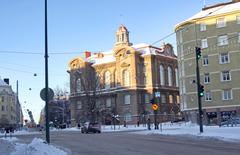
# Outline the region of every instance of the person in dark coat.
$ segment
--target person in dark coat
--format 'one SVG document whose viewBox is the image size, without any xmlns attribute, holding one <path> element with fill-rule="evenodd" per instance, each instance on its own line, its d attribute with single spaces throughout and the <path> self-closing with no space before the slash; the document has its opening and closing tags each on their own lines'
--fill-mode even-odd
<svg viewBox="0 0 240 155">
<path fill-rule="evenodd" d="M 5 138 L 8 136 L 6 135 L 10 133 L 10 128 L 9 127 L 5 127 Z"/>
</svg>

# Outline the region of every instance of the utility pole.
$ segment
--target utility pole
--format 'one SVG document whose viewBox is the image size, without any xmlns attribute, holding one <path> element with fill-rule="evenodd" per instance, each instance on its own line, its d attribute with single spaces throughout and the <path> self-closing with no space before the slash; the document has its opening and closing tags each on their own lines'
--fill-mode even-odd
<svg viewBox="0 0 240 155">
<path fill-rule="evenodd" d="M 201 96 L 202 98 L 204 94 L 203 91 L 204 91 L 203 87 L 200 83 L 200 79 L 199 64 L 199 60 L 201 57 L 201 49 L 200 47 L 196 47 L 195 49 L 196 55 L 196 70 L 197 90 L 198 105 L 199 115 L 199 121 L 200 133 L 204 132 L 203 131 L 203 121 L 202 123 L 203 115 L 202 109 Z"/>
<path fill-rule="evenodd" d="M 46 89 L 45 94 L 45 115 L 46 131 L 46 140 L 49 145 L 50 141 L 49 126 L 48 107 L 48 102 L 49 100 L 48 91 L 49 93 L 48 88 L 49 90 L 48 85 L 48 43 L 47 22 L 47 0 L 45 0 L 45 91 Z"/>
</svg>

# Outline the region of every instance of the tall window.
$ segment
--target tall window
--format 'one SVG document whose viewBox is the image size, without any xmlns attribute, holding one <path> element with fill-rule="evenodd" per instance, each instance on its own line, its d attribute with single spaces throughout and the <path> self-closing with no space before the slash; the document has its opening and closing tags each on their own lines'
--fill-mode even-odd
<svg viewBox="0 0 240 155">
<path fill-rule="evenodd" d="M 114 73 L 114 77 L 115 87 L 117 87 L 118 86 L 117 73 L 116 69 Z"/>
<path fill-rule="evenodd" d="M 180 101 L 180 96 L 178 95 L 177 94 L 176 99 L 176 100 L 179 105 Z"/>
<path fill-rule="evenodd" d="M 212 99 L 212 93 L 210 92 L 206 92 L 205 95 L 205 101 L 211 101 Z"/>
<path fill-rule="evenodd" d="M 161 103 L 166 103 L 166 95 L 162 94 L 161 97 Z"/>
<path fill-rule="evenodd" d="M 130 86 L 130 81 L 129 74 L 128 70 L 124 70 L 123 73 L 123 85 L 126 86 Z"/>
<path fill-rule="evenodd" d="M 237 25 L 238 24 L 240 24 L 240 16 L 236 16 Z"/>
<path fill-rule="evenodd" d="M 124 114 L 124 118 L 126 122 L 132 121 L 132 114 L 129 112 Z"/>
<path fill-rule="evenodd" d="M 100 76 L 97 72 L 95 75 L 96 89 L 97 90 L 101 89 L 100 88 Z"/>
<path fill-rule="evenodd" d="M 173 101 L 173 95 L 169 95 L 169 103 L 171 103 L 172 105 Z"/>
<path fill-rule="evenodd" d="M 146 93 L 145 96 L 144 101 L 145 99 L 145 104 L 150 102 L 150 98 L 149 94 Z"/>
<path fill-rule="evenodd" d="M 229 63 L 230 61 L 229 57 L 229 53 L 221 53 L 219 57 L 219 63 L 222 64 Z"/>
<path fill-rule="evenodd" d="M 232 95 L 232 90 L 230 89 L 225 89 L 227 90 L 223 90 L 222 93 L 222 99 L 225 100 L 231 100 L 233 98 Z"/>
<path fill-rule="evenodd" d="M 226 26 L 226 22 L 225 18 L 218 18 L 216 22 L 216 27 L 218 28 L 225 27 Z"/>
<path fill-rule="evenodd" d="M 209 73 L 205 73 L 204 76 L 204 81 L 205 85 L 206 83 L 210 83 L 210 77 Z"/>
<path fill-rule="evenodd" d="M 238 34 L 238 41 L 240 44 L 240 31 Z"/>
<path fill-rule="evenodd" d="M 106 101 L 106 107 L 109 107 L 107 108 L 111 107 L 111 98 L 107 98 Z"/>
<path fill-rule="evenodd" d="M 130 102 L 131 96 L 129 95 L 124 95 L 124 104 L 130 104 L 131 100 Z"/>
<path fill-rule="evenodd" d="M 178 74 L 178 70 L 179 69 L 175 68 L 175 77 L 176 87 L 180 86 L 179 85 L 179 81 L 178 78 L 179 78 Z"/>
<path fill-rule="evenodd" d="M 110 87 L 111 80 L 111 76 L 109 71 L 106 71 L 104 75 L 104 78 L 105 82 L 104 80 L 105 89 L 109 89 Z"/>
<path fill-rule="evenodd" d="M 77 92 L 81 92 L 81 78 L 78 78 L 76 81 L 76 90 Z"/>
<path fill-rule="evenodd" d="M 203 56 L 203 66 L 207 66 L 209 63 L 208 56 Z"/>
<path fill-rule="evenodd" d="M 208 46 L 208 44 L 207 39 L 202 39 L 201 42 L 201 48 L 207 48 Z"/>
<path fill-rule="evenodd" d="M 221 81 L 230 81 L 231 80 L 231 76 L 230 71 L 222 71 L 221 74 Z"/>
<path fill-rule="evenodd" d="M 171 67 L 168 67 L 168 82 L 169 86 L 172 86 L 172 71 Z"/>
<path fill-rule="evenodd" d="M 160 81 L 161 85 L 165 85 L 165 79 L 164 76 L 165 78 L 164 69 L 162 65 L 160 65 L 160 66 Z"/>
<path fill-rule="evenodd" d="M 2 111 L 6 110 L 5 109 L 3 104 L 2 107 Z"/>
<path fill-rule="evenodd" d="M 82 109 L 82 102 L 81 101 L 77 101 L 77 109 Z"/>
<path fill-rule="evenodd" d="M 146 64 L 143 64 L 143 85 L 146 85 L 147 84 L 146 75 Z"/>
<path fill-rule="evenodd" d="M 203 21 L 201 24 L 200 22 L 200 31 L 206 31 L 206 25 Z"/>
<path fill-rule="evenodd" d="M 219 36 L 218 39 L 218 46 L 221 46 L 229 44 L 228 43 L 228 36 L 226 35 L 221 35 L 223 36 Z"/>
</svg>

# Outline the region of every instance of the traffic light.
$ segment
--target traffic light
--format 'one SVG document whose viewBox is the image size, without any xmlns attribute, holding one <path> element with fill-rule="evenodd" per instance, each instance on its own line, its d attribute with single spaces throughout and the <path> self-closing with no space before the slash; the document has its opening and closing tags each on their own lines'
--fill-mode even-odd
<svg viewBox="0 0 240 155">
<path fill-rule="evenodd" d="M 150 101 L 151 104 L 155 104 L 155 101 L 153 97 Z"/>
<path fill-rule="evenodd" d="M 199 90 L 199 96 L 202 97 L 204 96 L 204 86 L 202 85 L 200 85 Z"/>
<path fill-rule="evenodd" d="M 198 61 L 201 57 L 201 48 L 199 47 L 197 47 L 195 48 L 196 52 L 196 58 Z"/>
</svg>

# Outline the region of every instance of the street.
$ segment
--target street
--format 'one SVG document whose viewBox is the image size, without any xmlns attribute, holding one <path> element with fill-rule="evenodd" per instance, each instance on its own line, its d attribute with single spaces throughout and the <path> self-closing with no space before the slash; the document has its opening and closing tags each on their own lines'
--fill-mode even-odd
<svg viewBox="0 0 240 155">
<path fill-rule="evenodd" d="M 122 132 L 94 134 L 83 134 L 76 132 L 62 132 L 51 132 L 51 144 L 56 145 L 67 152 L 70 152 L 74 155 L 177 155 L 175 154 L 189 155 L 238 155 L 240 151 L 240 143 L 234 143 L 221 141 L 214 139 L 195 138 L 183 136 L 175 136 L 149 135 L 144 135 L 136 134 L 132 132 Z M 26 143 L 30 143 L 34 137 L 45 139 L 45 135 L 21 135 L 17 136 L 21 142 Z"/>
</svg>

